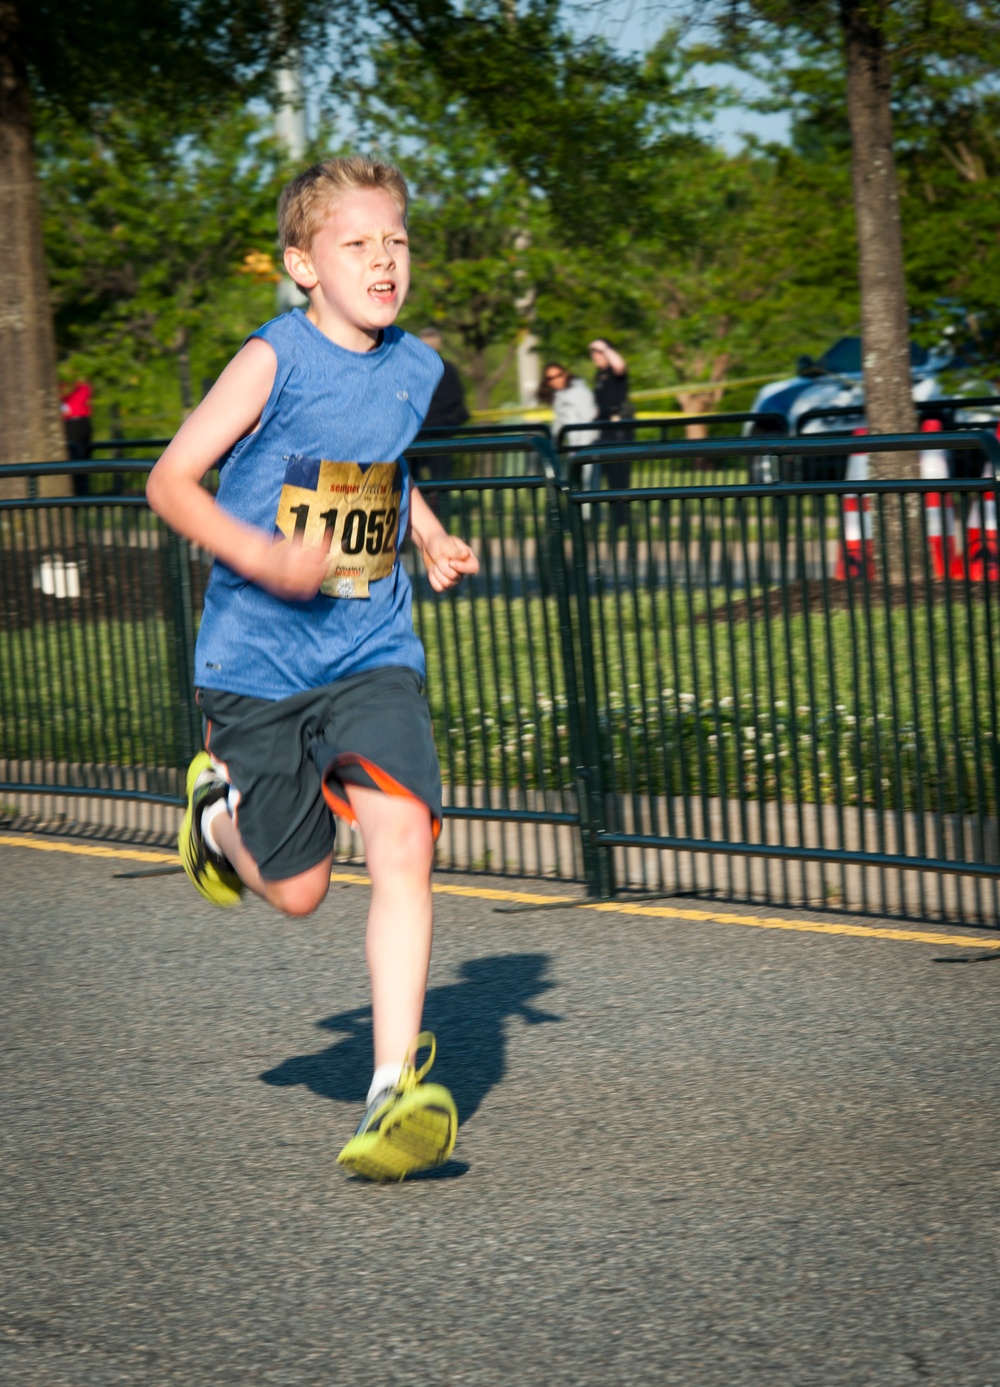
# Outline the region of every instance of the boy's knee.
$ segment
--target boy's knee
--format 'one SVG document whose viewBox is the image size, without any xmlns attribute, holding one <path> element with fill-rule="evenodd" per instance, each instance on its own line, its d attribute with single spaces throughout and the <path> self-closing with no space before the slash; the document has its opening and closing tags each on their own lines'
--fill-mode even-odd
<svg viewBox="0 0 1000 1387">
<path fill-rule="evenodd" d="M 429 878 L 433 866 L 434 840 L 429 817 L 426 822 L 412 821 L 390 837 L 381 841 L 376 856 L 380 867 L 387 872 L 421 877 L 425 875 Z"/>
<path fill-rule="evenodd" d="M 328 893 L 330 874 L 329 865 L 320 872 L 313 871 L 294 878 L 266 883 L 266 895 L 269 903 L 284 914 L 293 917 L 303 917 L 312 914 L 322 903 Z"/>
</svg>

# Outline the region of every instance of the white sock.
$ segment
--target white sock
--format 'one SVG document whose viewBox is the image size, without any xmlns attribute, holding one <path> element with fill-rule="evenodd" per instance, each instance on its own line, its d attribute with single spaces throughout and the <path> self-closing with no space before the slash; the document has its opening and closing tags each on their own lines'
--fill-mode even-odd
<svg viewBox="0 0 1000 1387">
<path fill-rule="evenodd" d="M 375 1070 L 368 1093 L 366 1101 L 366 1106 L 385 1089 L 395 1087 L 398 1083 L 403 1067 L 400 1063 L 379 1065 Z"/>
<path fill-rule="evenodd" d="M 229 814 L 228 804 L 225 797 L 221 797 L 208 805 L 202 812 L 200 820 L 201 833 L 210 849 L 220 857 L 224 857 L 224 853 L 218 843 L 213 831 L 213 823 L 219 814 Z"/>
</svg>

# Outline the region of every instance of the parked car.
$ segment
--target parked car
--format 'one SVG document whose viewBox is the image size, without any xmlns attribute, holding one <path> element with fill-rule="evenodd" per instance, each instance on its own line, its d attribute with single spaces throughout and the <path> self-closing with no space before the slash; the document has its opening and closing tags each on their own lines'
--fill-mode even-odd
<svg viewBox="0 0 1000 1387">
<path fill-rule="evenodd" d="M 796 376 L 765 385 L 757 394 L 751 411 L 776 413 L 787 421 L 789 436 L 846 433 L 865 425 L 861 337 L 842 337 L 816 360 L 804 355 L 798 359 Z M 945 427 L 996 426 L 1000 416 L 1000 403 L 995 384 L 978 373 L 973 359 L 946 337 L 939 345 L 929 348 L 911 342 L 913 397 L 921 417 L 938 417 Z M 801 474 L 808 480 L 842 480 L 846 469 L 846 455 L 809 459 Z M 961 398 L 998 400 L 996 404 L 960 406 L 955 403 Z M 973 454 L 963 453 L 957 466 L 975 465 Z"/>
</svg>

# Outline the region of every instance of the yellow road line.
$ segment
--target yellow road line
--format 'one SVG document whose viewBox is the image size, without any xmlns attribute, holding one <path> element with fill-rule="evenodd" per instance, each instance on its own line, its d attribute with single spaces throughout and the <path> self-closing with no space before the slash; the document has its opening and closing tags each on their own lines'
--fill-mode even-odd
<svg viewBox="0 0 1000 1387">
<path fill-rule="evenodd" d="M 777 917 L 737 915 L 726 912 L 715 912 L 608 902 L 580 902 L 583 908 L 599 911 L 690 921 L 700 921 L 756 928 L 802 932 L 947 945 L 974 945 L 988 949 L 1000 949 L 1000 939 L 888 928 L 880 928 L 844 923 L 827 923 Z"/>
<path fill-rule="evenodd" d="M 1000 938 L 994 938 L 903 929 L 873 927 L 847 923 L 824 922 L 768 916 L 744 915 L 730 912 L 617 902 L 597 902 L 566 895 L 547 895 L 492 888 L 435 883 L 433 889 L 436 894 L 531 905 L 567 904 L 594 911 L 690 922 L 701 922 L 755 928 L 962 947 L 974 945 L 982 949 L 1000 949 Z M 0 835 L 0 845 L 102 858 L 154 863 L 179 863 L 176 853 L 44 841 L 28 837 Z M 330 880 L 344 884 L 367 885 L 371 882 L 366 874 L 334 871 Z"/>
<path fill-rule="evenodd" d="M 540 904 L 563 903 L 570 904 L 583 902 L 572 896 L 545 895 L 487 888 L 461 886 L 441 883 L 435 883 L 432 889 L 435 894 L 450 895 L 476 899 L 501 901 L 509 903 Z M 370 878 L 366 875 L 334 871 L 331 875 L 331 880 L 349 884 L 370 885 Z"/>
<path fill-rule="evenodd" d="M 47 842 L 35 839 L 0 835 L 0 845 L 25 847 L 44 852 L 51 852 L 153 863 L 158 862 L 179 862 L 176 852 L 159 852 L 148 850 L 143 851 L 117 848 L 111 848 L 94 845 L 81 845 L 58 842 Z"/>
</svg>

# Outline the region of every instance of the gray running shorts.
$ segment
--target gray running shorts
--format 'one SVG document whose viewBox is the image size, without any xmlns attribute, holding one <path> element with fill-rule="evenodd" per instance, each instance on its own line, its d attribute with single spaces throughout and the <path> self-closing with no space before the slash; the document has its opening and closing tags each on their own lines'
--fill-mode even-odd
<svg viewBox="0 0 1000 1387">
<path fill-rule="evenodd" d="M 345 785 L 354 784 L 414 797 L 427 805 L 436 838 L 442 818 L 440 771 L 423 682 L 415 670 L 395 665 L 365 672 L 275 702 L 201 687 L 195 694 L 203 715 L 205 747 L 220 764 L 239 795 L 234 814 L 241 835 L 265 880 L 283 880 L 307 870 L 330 854 L 335 840 L 334 814 L 353 822 Z"/>
</svg>

